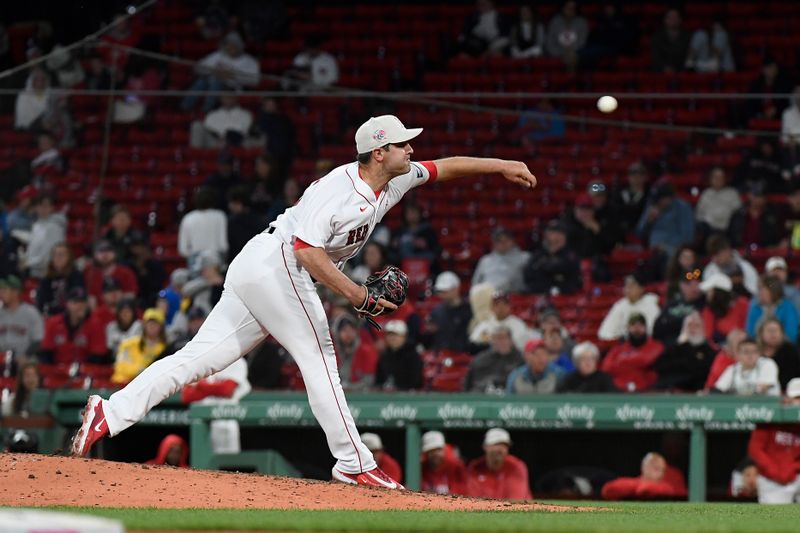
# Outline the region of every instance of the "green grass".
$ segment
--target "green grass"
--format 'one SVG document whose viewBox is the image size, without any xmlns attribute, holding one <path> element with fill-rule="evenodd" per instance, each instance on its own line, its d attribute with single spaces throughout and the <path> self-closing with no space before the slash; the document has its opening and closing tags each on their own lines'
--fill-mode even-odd
<svg viewBox="0 0 800 533">
<path fill-rule="evenodd" d="M 800 532 L 800 505 L 762 506 L 754 504 L 598 503 L 581 503 L 577 505 L 604 507 L 607 511 L 554 513 L 546 512 L 463 512 L 441 511 L 325 511 L 133 509 L 58 508 L 58 510 L 85 513 L 122 520 L 129 530 L 207 530 L 350 532 L 578 532 L 650 533 L 667 532 L 693 533 L 706 532 Z"/>
</svg>

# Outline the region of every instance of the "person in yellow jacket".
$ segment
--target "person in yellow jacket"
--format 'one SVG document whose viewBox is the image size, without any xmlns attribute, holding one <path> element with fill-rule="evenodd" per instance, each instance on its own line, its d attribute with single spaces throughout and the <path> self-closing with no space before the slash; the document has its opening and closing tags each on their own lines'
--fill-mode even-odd
<svg viewBox="0 0 800 533">
<path fill-rule="evenodd" d="M 128 338 L 120 343 L 116 356 L 114 367 L 114 372 L 111 379 L 114 383 L 123 384 L 129 382 L 153 362 L 164 354 L 167 345 L 165 331 L 165 316 L 162 310 L 155 308 L 148 308 L 143 315 L 144 328 L 141 335 Z"/>
</svg>

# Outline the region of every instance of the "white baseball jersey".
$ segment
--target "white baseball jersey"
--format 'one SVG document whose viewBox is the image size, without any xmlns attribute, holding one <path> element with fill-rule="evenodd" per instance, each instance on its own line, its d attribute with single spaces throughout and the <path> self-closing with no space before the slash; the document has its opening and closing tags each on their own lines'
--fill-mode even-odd
<svg viewBox="0 0 800 533">
<path fill-rule="evenodd" d="M 295 237 L 311 246 L 323 248 L 337 267 L 342 269 L 347 260 L 355 256 L 366 243 L 375 227 L 389 210 L 400 201 L 405 193 L 414 188 L 436 178 L 435 164 L 427 162 L 412 162 L 410 172 L 393 178 L 382 190 L 376 193 L 360 176 L 358 163 L 354 162 L 339 167 L 310 185 L 296 205 L 288 209 L 270 225 L 275 228 L 274 234 L 285 243 L 293 245 Z"/>
</svg>

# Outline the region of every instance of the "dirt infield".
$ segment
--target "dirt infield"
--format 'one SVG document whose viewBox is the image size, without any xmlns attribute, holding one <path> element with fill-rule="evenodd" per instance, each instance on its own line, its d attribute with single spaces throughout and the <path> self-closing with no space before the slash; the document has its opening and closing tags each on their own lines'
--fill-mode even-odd
<svg viewBox="0 0 800 533">
<path fill-rule="evenodd" d="M 284 509 L 401 510 L 445 510 L 526 511 L 530 510 L 559 512 L 579 510 L 574 507 L 486 500 L 351 486 L 335 483 L 258 475 L 209 471 L 52 456 L 17 454 L 0 454 L 0 506 L 55 506 L 187 508 Z"/>
</svg>

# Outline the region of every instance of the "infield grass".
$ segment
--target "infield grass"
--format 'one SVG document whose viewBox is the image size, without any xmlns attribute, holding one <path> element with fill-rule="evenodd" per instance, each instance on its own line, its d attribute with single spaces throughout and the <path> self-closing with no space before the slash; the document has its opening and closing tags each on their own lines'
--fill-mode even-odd
<svg viewBox="0 0 800 533">
<path fill-rule="evenodd" d="M 764 533 L 800 531 L 800 505 L 764 506 L 753 504 L 624 503 L 597 503 L 575 502 L 574 505 L 598 507 L 598 511 L 545 512 L 368 511 L 292 511 L 270 510 L 202 510 L 58 508 L 58 510 L 85 513 L 122 520 L 129 530 L 191 531 L 195 530 L 345 532 L 451 532 L 455 533 L 494 532 L 573 532 L 656 533 L 661 532 L 702 533 L 745 532 Z M 566 502 L 551 502 L 561 506 Z"/>
</svg>

